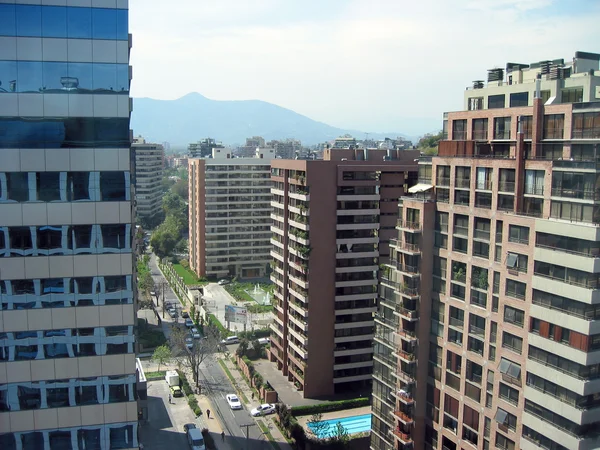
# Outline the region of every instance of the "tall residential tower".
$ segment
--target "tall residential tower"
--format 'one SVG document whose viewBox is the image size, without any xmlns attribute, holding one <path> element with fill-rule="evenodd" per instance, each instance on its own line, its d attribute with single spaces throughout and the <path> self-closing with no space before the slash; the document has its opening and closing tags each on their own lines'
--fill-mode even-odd
<svg viewBox="0 0 600 450">
<path fill-rule="evenodd" d="M 129 66 L 128 2 L 124 0 L 0 1 L 0 449 L 137 449 L 138 410 L 136 395 L 134 264 L 131 245 L 133 214 L 131 176 Z"/>
<path fill-rule="evenodd" d="M 465 93 L 465 111 L 445 114 L 446 140 L 440 142 L 438 156 L 419 160 L 419 194 L 401 199 L 396 241 L 391 245 L 391 260 L 382 273 L 376 336 L 371 449 L 505 449 L 592 450 L 600 447 L 600 264 L 600 55 L 578 52 L 570 64 L 559 60 L 507 65 L 506 77 L 501 69 L 490 70 L 487 85 L 479 81 Z"/>
</svg>

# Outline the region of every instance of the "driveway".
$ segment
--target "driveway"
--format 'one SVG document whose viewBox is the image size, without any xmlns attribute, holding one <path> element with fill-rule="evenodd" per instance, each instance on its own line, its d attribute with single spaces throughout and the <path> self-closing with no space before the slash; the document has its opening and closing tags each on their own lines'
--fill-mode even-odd
<svg viewBox="0 0 600 450">
<path fill-rule="evenodd" d="M 144 445 L 144 450 L 155 450 L 189 448 L 183 429 L 183 424 L 188 423 L 194 423 L 199 427 L 201 426 L 187 404 L 185 397 L 173 398 L 174 404 L 168 405 L 168 396 L 169 390 L 167 384 L 164 380 L 148 381 L 148 410 L 150 421 L 142 426 L 140 430 L 140 440 Z"/>
</svg>

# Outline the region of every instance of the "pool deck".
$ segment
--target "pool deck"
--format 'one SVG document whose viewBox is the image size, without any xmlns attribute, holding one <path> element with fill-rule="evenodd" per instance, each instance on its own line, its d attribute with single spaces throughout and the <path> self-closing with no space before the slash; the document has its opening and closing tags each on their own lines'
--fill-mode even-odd
<svg viewBox="0 0 600 450">
<path fill-rule="evenodd" d="M 358 416 L 367 414 L 371 414 L 371 406 L 366 406 L 364 407 L 357 408 L 338 411 L 333 412 L 323 413 L 322 420 L 342 419 L 347 417 Z M 307 422 L 311 419 L 312 415 L 308 415 L 306 416 L 301 416 L 297 417 L 298 423 L 303 426 L 306 431 L 308 431 L 308 427 Z"/>
</svg>

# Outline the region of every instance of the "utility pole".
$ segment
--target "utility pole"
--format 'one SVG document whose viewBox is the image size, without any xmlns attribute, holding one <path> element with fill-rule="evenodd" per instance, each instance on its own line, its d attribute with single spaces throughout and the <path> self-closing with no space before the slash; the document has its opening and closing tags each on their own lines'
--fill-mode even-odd
<svg viewBox="0 0 600 450">
<path fill-rule="evenodd" d="M 250 423 L 252 424 L 244 424 L 239 426 L 242 427 L 246 427 L 246 450 L 249 450 L 249 427 L 251 426 L 255 426 L 256 424 L 254 423 Z"/>
</svg>

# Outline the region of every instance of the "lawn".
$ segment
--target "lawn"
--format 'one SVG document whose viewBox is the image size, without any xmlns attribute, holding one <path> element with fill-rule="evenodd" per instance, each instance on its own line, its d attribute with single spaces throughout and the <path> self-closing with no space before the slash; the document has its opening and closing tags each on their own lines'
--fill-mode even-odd
<svg viewBox="0 0 600 450">
<path fill-rule="evenodd" d="M 178 275 L 182 277 L 185 284 L 188 285 L 204 285 L 208 283 L 206 279 L 202 278 L 199 279 L 191 270 L 184 267 L 180 264 L 173 264 L 172 266 Z"/>
</svg>

